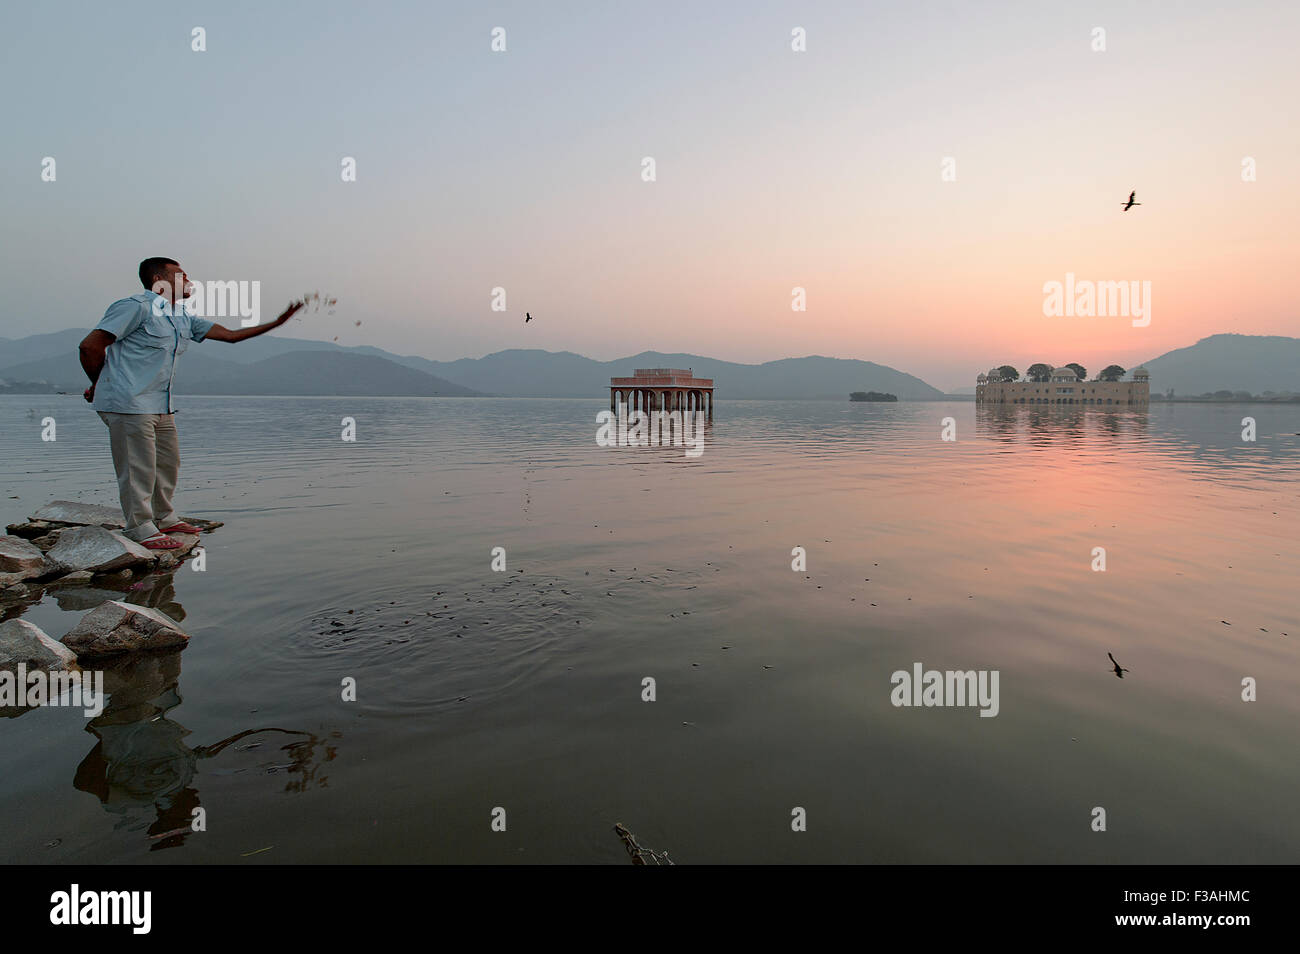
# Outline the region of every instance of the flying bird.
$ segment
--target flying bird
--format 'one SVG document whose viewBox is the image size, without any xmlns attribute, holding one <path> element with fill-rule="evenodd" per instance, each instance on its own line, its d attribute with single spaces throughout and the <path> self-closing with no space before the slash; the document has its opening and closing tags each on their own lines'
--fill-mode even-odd
<svg viewBox="0 0 1300 954">
<path fill-rule="evenodd" d="M 1114 667 L 1114 671 L 1118 678 L 1123 678 L 1123 674 L 1129 670 L 1120 666 L 1117 661 L 1115 661 L 1112 654 L 1108 652 L 1108 656 Z"/>
<path fill-rule="evenodd" d="M 530 313 L 526 312 L 525 324 L 532 320 L 531 315 Z"/>
<path fill-rule="evenodd" d="M 1131 191 L 1126 204 L 1123 204 L 1122 211 L 1128 211 L 1132 206 L 1139 205 L 1143 204 L 1135 201 L 1136 191 Z"/>
</svg>

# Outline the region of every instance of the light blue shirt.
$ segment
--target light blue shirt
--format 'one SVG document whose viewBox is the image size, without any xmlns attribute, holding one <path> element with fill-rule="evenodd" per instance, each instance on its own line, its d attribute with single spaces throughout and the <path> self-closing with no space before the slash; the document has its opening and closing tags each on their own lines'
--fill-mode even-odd
<svg viewBox="0 0 1300 954">
<path fill-rule="evenodd" d="M 172 396 L 172 386 L 178 357 L 185 351 L 190 341 L 202 341 L 215 323 L 186 312 L 183 302 L 175 305 L 150 290 L 111 304 L 96 328 L 114 335 L 115 341 L 108 346 L 105 365 L 96 384 L 93 406 L 96 411 L 144 414 L 167 414 L 176 411 Z"/>
</svg>

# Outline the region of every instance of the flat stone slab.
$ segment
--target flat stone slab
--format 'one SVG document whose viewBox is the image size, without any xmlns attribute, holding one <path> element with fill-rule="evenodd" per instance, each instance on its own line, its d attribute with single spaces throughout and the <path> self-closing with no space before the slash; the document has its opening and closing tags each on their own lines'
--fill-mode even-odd
<svg viewBox="0 0 1300 954">
<path fill-rule="evenodd" d="M 87 526 L 103 526 L 115 529 L 124 528 L 124 518 L 119 508 L 103 505 L 61 500 L 56 500 L 42 507 L 34 514 L 28 524 L 14 524 L 10 529 L 11 534 L 19 529 L 31 528 L 19 535 L 27 536 L 41 524 L 55 524 Z M 207 531 L 223 526 L 222 522 L 193 517 L 181 517 L 182 520 Z"/>
<path fill-rule="evenodd" d="M 47 558 L 65 572 L 88 570 L 92 572 L 107 572 L 153 562 L 155 553 L 119 533 L 97 526 L 83 526 L 69 529 L 60 534 L 57 543 L 47 552 Z"/>
<path fill-rule="evenodd" d="M 98 525 L 119 528 L 124 527 L 124 516 L 119 508 L 73 501 L 55 500 L 41 508 L 31 517 L 35 521 L 44 521 L 80 525 Z"/>
<path fill-rule="evenodd" d="M 157 610 L 113 600 L 109 600 L 92 610 L 63 638 L 63 643 L 79 657 L 97 657 L 129 652 L 137 652 L 182 647 L 188 643 L 189 637 L 174 620 Z"/>
<path fill-rule="evenodd" d="M 79 570 L 65 574 L 47 582 L 47 586 L 53 587 L 57 587 L 73 585 L 78 585 L 90 582 L 95 574 L 88 570 Z"/>
<path fill-rule="evenodd" d="M 27 671 L 39 670 L 50 671 L 74 671 L 78 669 L 75 653 L 64 645 L 50 637 L 32 623 L 19 619 L 12 619 L 0 624 L 0 671 L 17 672 L 18 664 L 24 664 Z"/>
</svg>

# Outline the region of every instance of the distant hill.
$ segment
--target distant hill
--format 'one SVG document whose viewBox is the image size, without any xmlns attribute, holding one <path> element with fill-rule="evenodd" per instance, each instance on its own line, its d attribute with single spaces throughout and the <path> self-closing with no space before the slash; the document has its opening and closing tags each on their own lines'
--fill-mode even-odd
<svg viewBox="0 0 1300 954">
<path fill-rule="evenodd" d="M 71 354 L 75 356 L 78 346 L 89 330 L 73 328 L 50 333 L 38 334 L 19 339 L 0 339 L 0 378 L 13 378 L 2 370 L 8 367 L 32 362 L 62 354 Z"/>
<path fill-rule="evenodd" d="M 736 363 L 694 354 L 647 352 L 603 363 L 573 353 L 530 350 L 507 350 L 476 359 L 462 359 L 450 362 L 422 361 L 421 367 L 484 392 L 512 396 L 560 397 L 600 395 L 608 390 L 610 376 L 629 376 L 635 369 L 664 367 L 692 369 L 696 376 L 716 379 L 718 399 L 821 399 L 843 401 L 847 393 L 857 390 L 887 391 L 906 401 L 942 400 L 943 393 L 915 376 L 873 362 L 817 356 L 785 359 L 754 365 Z"/>
<path fill-rule="evenodd" d="M 747 365 L 692 354 L 647 352 L 603 363 L 574 353 L 519 349 L 447 362 L 394 354 L 372 346 L 349 346 L 268 334 L 232 347 L 216 343 L 191 345 L 178 366 L 177 383 L 181 392 L 245 394 L 424 393 L 425 381 L 402 377 L 406 391 L 346 391 L 326 357 L 340 355 L 381 360 L 442 380 L 435 392 L 449 395 L 477 392 L 507 396 L 548 397 L 599 397 L 608 393 L 609 377 L 630 375 L 635 368 L 660 367 L 692 368 L 698 376 L 716 378 L 720 399 L 822 399 L 842 401 L 851 390 L 874 390 L 892 393 L 905 400 L 943 400 L 943 393 L 914 376 L 873 362 L 812 356 Z M 68 330 L 0 343 L 0 380 L 52 383 L 58 390 L 79 391 L 86 387 L 75 349 L 89 329 Z M 260 386 L 279 387 L 261 372 L 240 371 L 280 357 L 307 354 L 286 366 L 301 370 L 294 387 L 322 388 L 316 391 L 248 390 Z M 314 379 L 310 367 L 321 369 Z"/>
<path fill-rule="evenodd" d="M 185 393 L 243 395 L 479 396 L 479 392 L 380 357 L 344 353 L 303 351 L 283 354 L 246 365 L 235 365 L 230 362 L 210 362 L 209 365 L 226 364 L 235 368 L 205 369 L 181 381 L 181 371 L 177 372 L 178 388 Z"/>
<path fill-rule="evenodd" d="M 80 365 L 76 344 L 84 337 L 85 331 L 75 338 L 70 348 L 64 348 L 56 355 L 7 366 L 0 367 L 0 381 L 39 383 L 48 385 L 57 390 L 72 392 L 79 392 L 87 386 L 88 381 Z M 215 369 L 228 368 L 236 372 L 239 367 L 228 362 L 218 361 L 188 351 L 181 357 L 177 377 L 178 382 L 191 375 L 218 373 Z"/>
<path fill-rule="evenodd" d="M 204 347 L 191 345 L 177 364 L 176 389 L 179 394 L 279 395 L 474 396 L 476 391 L 378 356 L 354 354 L 339 350 L 293 351 L 246 364 L 209 357 Z M 0 368 L 0 382 L 22 382 L 16 390 L 59 390 L 77 394 L 88 384 L 76 353 L 76 344 L 85 335 L 83 330 L 70 348 L 55 356 Z"/>
<path fill-rule="evenodd" d="M 1247 391 L 1257 395 L 1267 391 L 1300 393 L 1300 338 L 1233 334 L 1219 334 L 1202 339 L 1192 346 L 1175 350 L 1145 362 L 1150 378 L 1152 394 L 1163 393 L 1172 387 L 1176 395 L 1189 396 L 1220 390 Z"/>
</svg>

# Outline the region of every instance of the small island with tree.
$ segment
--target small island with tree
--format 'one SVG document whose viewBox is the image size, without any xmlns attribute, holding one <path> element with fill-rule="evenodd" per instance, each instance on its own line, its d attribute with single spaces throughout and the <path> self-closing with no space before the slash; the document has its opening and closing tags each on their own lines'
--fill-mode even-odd
<svg viewBox="0 0 1300 954">
<path fill-rule="evenodd" d="M 856 391 L 850 393 L 850 402 L 897 402 L 898 398 L 894 394 L 871 391 Z"/>
</svg>

